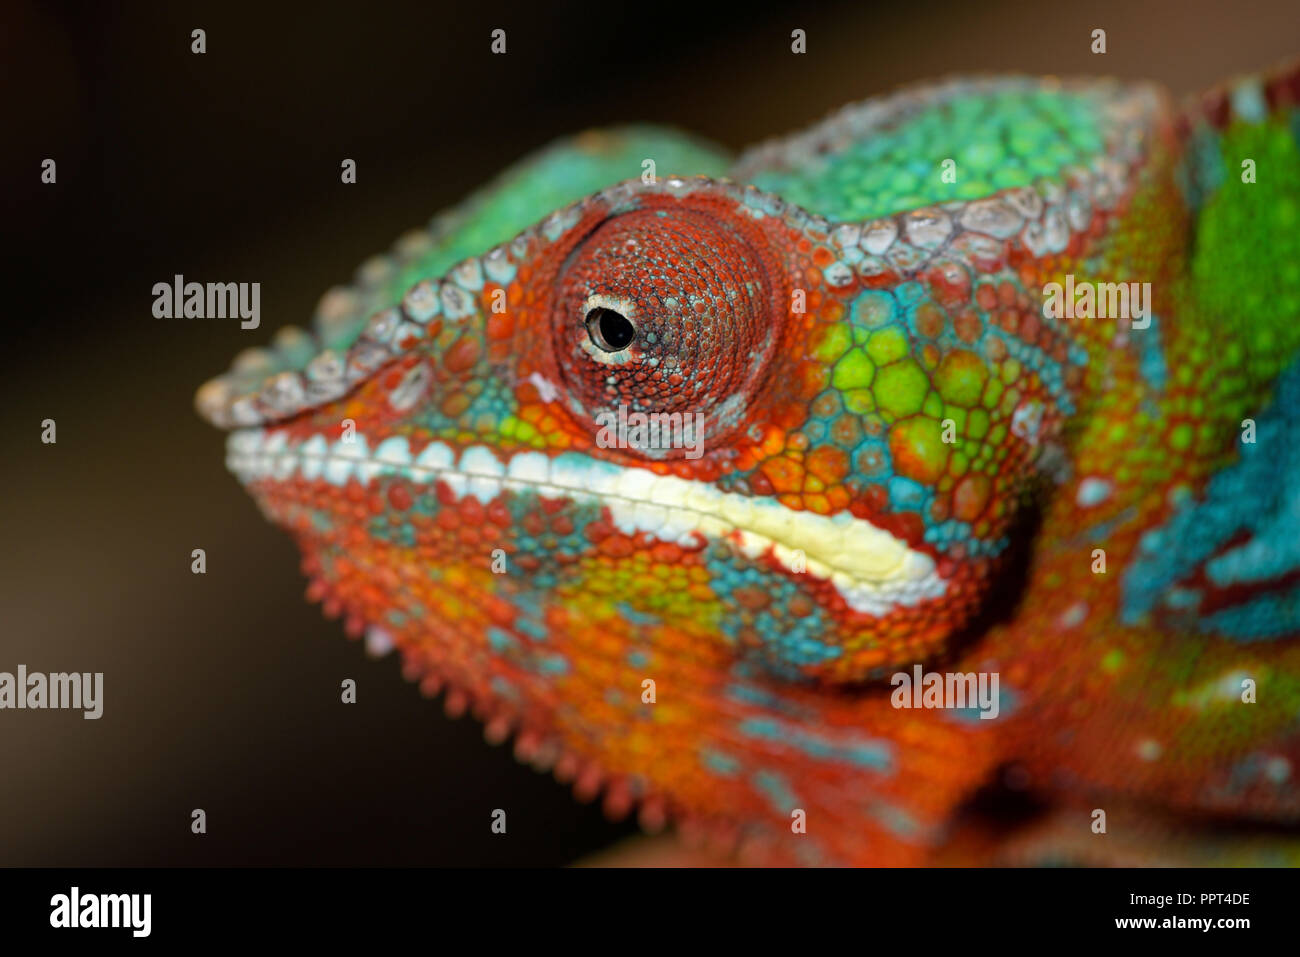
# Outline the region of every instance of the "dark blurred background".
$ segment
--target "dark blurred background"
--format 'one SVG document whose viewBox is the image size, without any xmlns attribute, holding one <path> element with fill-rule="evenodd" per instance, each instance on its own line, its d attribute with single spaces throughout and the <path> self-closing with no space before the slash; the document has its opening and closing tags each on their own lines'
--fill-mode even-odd
<svg viewBox="0 0 1300 957">
<path fill-rule="evenodd" d="M 357 264 L 529 151 L 563 132 L 639 119 L 679 125 L 734 148 L 809 124 L 836 106 L 908 82 L 966 70 L 1152 77 L 1182 95 L 1300 51 L 1297 2 L 1039 3 L 855 3 L 786 11 L 749 2 L 729 10 L 704 6 L 420 3 L 321 5 L 130 3 L 72 5 L 8 0 L 0 17 L 0 190 L 4 275 L 1 421 L 6 444 L 0 500 L 0 671 L 104 671 L 104 718 L 92 722 L 71 711 L 0 711 L 0 864 L 559 864 L 574 861 L 633 833 L 486 743 L 473 719 L 451 720 L 402 679 L 396 657 L 372 661 L 306 601 L 291 539 L 265 523 L 224 467 L 224 439 L 192 413 L 193 389 L 284 324 L 305 324 L 323 290 L 350 277 Z M 151 287 L 178 272 L 200 281 L 261 281 L 262 328 L 243 332 L 236 321 L 154 320 Z M 489 834 L 489 813 L 499 806 L 509 813 L 508 837 Z M 360 703 L 340 705 L 339 682 L 356 678 Z M 489 55 L 489 33 L 507 29 L 508 54 Z M 358 185 L 339 183 L 342 158 L 358 161 Z M 207 810 L 209 834 L 190 834 L 190 810 Z M 190 550 L 207 549 L 208 574 L 190 574 Z M 792 28 L 807 30 L 808 54 L 790 53 Z M 39 183 L 43 158 L 57 160 L 57 185 Z M 1090 53 L 1090 31 L 1107 29 L 1108 53 Z M 191 55 L 191 29 L 207 30 L 207 54 Z M 39 442 L 42 419 L 57 420 L 57 445 Z"/>
</svg>

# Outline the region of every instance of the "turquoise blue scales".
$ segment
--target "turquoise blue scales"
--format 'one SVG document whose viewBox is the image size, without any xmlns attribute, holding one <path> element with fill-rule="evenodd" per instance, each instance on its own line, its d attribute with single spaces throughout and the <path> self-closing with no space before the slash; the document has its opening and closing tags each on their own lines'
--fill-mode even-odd
<svg viewBox="0 0 1300 957">
<path fill-rule="evenodd" d="M 1241 641 L 1269 640 L 1300 631 L 1300 539 L 1294 532 L 1300 525 L 1300 418 L 1300 363 L 1294 363 L 1278 378 L 1274 400 L 1256 420 L 1254 441 L 1242 441 L 1240 461 L 1212 476 L 1201 500 L 1184 497 L 1169 522 L 1144 534 L 1138 555 L 1124 575 L 1124 620 L 1128 624 L 1139 624 L 1158 608 L 1202 632 L 1223 634 Z M 1186 583 L 1203 569 L 1205 583 L 1216 589 L 1255 585 L 1295 575 L 1296 583 L 1284 594 L 1264 594 L 1244 604 L 1206 615 L 1202 608 L 1204 586 Z"/>
</svg>

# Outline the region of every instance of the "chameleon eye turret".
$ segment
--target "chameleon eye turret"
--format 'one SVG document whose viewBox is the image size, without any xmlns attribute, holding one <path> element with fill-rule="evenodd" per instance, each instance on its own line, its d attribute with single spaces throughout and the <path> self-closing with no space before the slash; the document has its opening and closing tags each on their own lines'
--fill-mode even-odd
<svg viewBox="0 0 1300 957">
<path fill-rule="evenodd" d="M 783 290 L 784 263 L 771 253 L 762 229 L 718 208 L 684 199 L 626 212 L 606 220 L 578 245 L 557 280 L 553 327 L 559 376 L 579 416 L 588 419 L 619 409 L 646 414 L 699 414 L 705 417 L 704 443 L 718 443 L 736 424 L 735 413 L 759 387 L 781 333 L 784 316 L 778 290 Z"/>
</svg>

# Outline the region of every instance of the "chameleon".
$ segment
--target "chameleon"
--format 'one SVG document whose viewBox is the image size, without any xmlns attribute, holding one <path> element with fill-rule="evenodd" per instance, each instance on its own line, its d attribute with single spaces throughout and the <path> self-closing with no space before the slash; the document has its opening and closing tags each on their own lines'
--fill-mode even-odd
<svg viewBox="0 0 1300 957">
<path fill-rule="evenodd" d="M 844 107 L 810 128 L 736 154 L 675 129 L 640 124 L 569 135 L 525 158 L 323 295 L 308 331 L 289 325 L 197 391 L 199 415 L 228 433 L 226 463 L 266 517 L 297 540 L 310 599 L 376 652 L 399 651 L 405 675 L 455 716 L 470 711 L 519 758 L 651 833 L 667 829 L 724 860 L 781 865 L 1291 861 L 1300 813 L 1300 383 L 1300 67 L 1290 65 L 1227 82 L 1183 104 L 1154 83 L 991 74 L 915 85 Z M 918 698 L 913 708 L 899 682 L 921 675 L 997 676 L 995 702 Z M 1038 810 L 1031 827 L 992 828 L 969 811 L 990 789 L 1024 793 Z M 698 446 L 608 434 L 612 419 L 694 424 Z"/>
</svg>

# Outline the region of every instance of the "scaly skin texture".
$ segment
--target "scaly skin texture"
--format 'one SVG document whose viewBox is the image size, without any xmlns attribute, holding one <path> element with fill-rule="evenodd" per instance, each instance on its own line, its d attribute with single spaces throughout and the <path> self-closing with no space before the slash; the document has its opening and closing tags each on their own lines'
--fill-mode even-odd
<svg viewBox="0 0 1300 957">
<path fill-rule="evenodd" d="M 1300 643 L 1300 429 L 1287 415 L 1300 398 L 1300 162 L 1295 69 L 1226 86 L 1181 112 L 1150 86 L 996 78 L 940 83 L 849 107 L 809 131 L 751 149 L 738 159 L 671 131 L 637 128 L 579 135 L 529 159 L 324 297 L 311 334 L 289 330 L 199 391 L 199 411 L 231 433 L 228 461 L 267 515 L 299 540 L 310 596 L 379 648 L 395 645 L 422 687 L 485 719 L 492 740 L 514 735 L 517 754 L 654 829 L 668 820 L 759 862 L 896 864 L 1000 858 L 996 842 L 956 827 L 957 808 L 1006 772 L 1062 815 L 1007 844 L 1006 860 L 1108 859 L 1156 861 L 1172 832 L 1213 815 L 1292 824 L 1300 813 Z M 893 707 L 889 677 L 912 668 L 1000 675 L 999 715 Z M 1044 286 L 1072 281 L 1151 283 L 1150 320 L 1045 317 Z M 700 415 L 703 448 L 604 448 L 597 415 L 626 411 Z M 601 345 L 603 308 L 628 320 L 631 343 Z M 1115 808 L 1117 826 L 1102 840 L 1089 829 L 1091 808 Z M 1255 160 L 1256 183 L 1241 182 L 1242 159 Z"/>
</svg>

